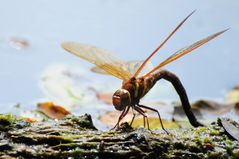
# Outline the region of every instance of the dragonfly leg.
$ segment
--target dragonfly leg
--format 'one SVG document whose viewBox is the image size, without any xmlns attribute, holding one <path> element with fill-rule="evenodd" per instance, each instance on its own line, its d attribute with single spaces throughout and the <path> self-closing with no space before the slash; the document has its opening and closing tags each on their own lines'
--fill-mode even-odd
<svg viewBox="0 0 239 159">
<path fill-rule="evenodd" d="M 147 126 L 150 131 L 150 127 L 149 127 L 149 121 L 148 121 L 148 118 L 147 115 L 145 113 L 144 110 L 142 110 L 141 108 L 136 106 L 134 107 L 136 111 L 144 117 L 144 128 L 146 124 L 147 124 Z M 147 123 L 145 124 L 145 123 Z"/>
<path fill-rule="evenodd" d="M 122 112 L 118 119 L 118 120 L 116 124 L 111 130 L 115 129 L 117 127 L 118 129 L 120 121 L 126 116 L 130 108 L 130 106 L 129 106 L 125 108 Z"/>
<path fill-rule="evenodd" d="M 130 125 L 131 127 L 135 118 L 136 114 L 134 110 L 134 107 L 136 106 L 132 106 L 132 109 L 133 115 L 132 119 L 130 123 Z"/>
<path fill-rule="evenodd" d="M 159 111 L 153 108 L 146 106 L 142 105 L 138 105 L 138 106 L 146 109 L 151 110 L 157 113 L 159 118 L 159 120 L 163 130 L 168 134 L 169 134 L 167 130 L 164 128 L 163 124 Z"/>
<path fill-rule="evenodd" d="M 158 73 L 159 75 L 158 80 L 162 78 L 163 79 L 167 80 L 167 81 L 171 82 L 179 96 L 184 110 L 192 126 L 196 127 L 201 126 L 203 126 L 203 124 L 202 124 L 198 121 L 197 120 L 195 116 L 192 111 L 191 106 L 188 99 L 186 91 L 178 77 L 174 74 L 168 71 L 164 70 L 163 70 Z"/>
</svg>

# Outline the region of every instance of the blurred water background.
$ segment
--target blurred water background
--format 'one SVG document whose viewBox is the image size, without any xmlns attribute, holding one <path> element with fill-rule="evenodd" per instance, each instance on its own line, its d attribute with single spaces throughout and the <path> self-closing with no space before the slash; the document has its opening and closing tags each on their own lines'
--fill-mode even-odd
<svg viewBox="0 0 239 159">
<path fill-rule="evenodd" d="M 226 91 L 239 83 L 239 69 L 238 64 L 239 60 L 239 47 L 238 42 L 239 36 L 239 2 L 234 0 L 204 0 L 198 1 L 182 0 L 178 1 L 144 0 L 117 0 L 113 1 L 109 0 L 94 0 L 90 1 L 76 0 L 61 1 L 55 0 L 38 0 L 34 1 L 28 0 L 9 0 L 7 1 L 2 1 L 0 7 L 0 70 L 0 93 L 0 104 L 1 112 L 7 111 L 7 105 L 18 103 L 28 104 L 39 99 L 46 97 L 46 93 L 40 88 L 39 83 L 43 72 L 49 67 L 56 64 L 71 66 L 79 69 L 84 72 L 88 72 L 86 76 L 89 80 L 102 81 L 99 87 L 103 88 L 105 82 L 108 89 L 108 83 L 117 83 L 109 87 L 113 90 L 120 86 L 120 81 L 112 77 L 100 75 L 96 75 L 87 71 L 92 66 L 89 63 L 67 53 L 60 46 L 61 42 L 66 41 L 75 41 L 94 45 L 115 52 L 117 56 L 125 60 L 143 60 L 157 47 L 179 22 L 195 9 L 197 10 L 194 14 L 172 38 L 157 55 L 153 57 L 152 61 L 155 65 L 179 49 L 211 34 L 230 27 L 230 30 L 214 40 L 196 50 L 192 53 L 173 63 L 165 67 L 179 76 L 185 87 L 191 100 L 202 98 L 223 98 Z M 177 96 L 172 87 L 166 85 L 161 93 L 158 89 L 156 95 L 157 99 L 177 99 Z M 16 42 L 22 40 L 20 49 L 16 47 Z"/>
</svg>

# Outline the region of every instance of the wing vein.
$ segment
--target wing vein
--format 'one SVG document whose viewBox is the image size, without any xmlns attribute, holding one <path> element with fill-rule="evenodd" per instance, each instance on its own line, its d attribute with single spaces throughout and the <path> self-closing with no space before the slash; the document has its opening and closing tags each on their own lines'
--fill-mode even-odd
<svg viewBox="0 0 239 159">
<path fill-rule="evenodd" d="M 223 33 L 229 29 L 227 29 L 222 31 L 221 31 L 214 34 L 203 39 L 198 41 L 191 45 L 187 47 L 185 47 L 179 50 L 172 55 L 164 61 L 162 62 L 158 65 L 152 70 L 144 76 L 148 76 L 160 68 L 168 64 L 189 53 L 199 47 L 213 39 Z"/>
</svg>

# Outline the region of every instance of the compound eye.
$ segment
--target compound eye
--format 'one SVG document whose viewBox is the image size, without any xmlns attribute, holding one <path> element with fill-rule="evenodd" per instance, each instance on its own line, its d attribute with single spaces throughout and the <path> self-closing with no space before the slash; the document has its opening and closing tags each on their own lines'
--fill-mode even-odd
<svg viewBox="0 0 239 159">
<path fill-rule="evenodd" d="M 123 94 L 121 100 L 122 104 L 126 106 L 130 104 L 130 98 L 128 94 L 124 94 L 124 96 Z"/>
<path fill-rule="evenodd" d="M 121 98 L 118 96 L 114 95 L 113 98 L 113 105 L 117 106 L 121 106 Z"/>
<path fill-rule="evenodd" d="M 116 109 L 121 111 L 122 110 L 127 106 L 129 105 L 131 101 L 130 96 L 128 91 L 123 89 L 118 89 L 120 90 L 117 90 L 113 96 L 113 105 L 114 105 Z"/>
</svg>

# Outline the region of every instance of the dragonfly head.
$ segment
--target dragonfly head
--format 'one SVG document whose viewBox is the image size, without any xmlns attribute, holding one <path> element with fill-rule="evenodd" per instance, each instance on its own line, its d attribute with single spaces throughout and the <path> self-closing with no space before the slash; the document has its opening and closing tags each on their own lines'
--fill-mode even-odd
<svg viewBox="0 0 239 159">
<path fill-rule="evenodd" d="M 113 96 L 113 105 L 116 107 L 114 108 L 120 111 L 122 110 L 131 103 L 131 99 L 129 91 L 125 89 L 120 89 L 116 91 Z"/>
</svg>

